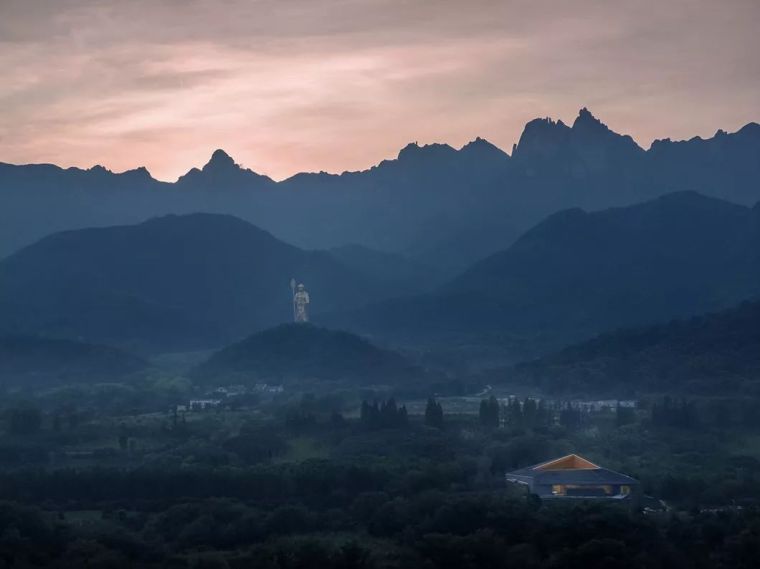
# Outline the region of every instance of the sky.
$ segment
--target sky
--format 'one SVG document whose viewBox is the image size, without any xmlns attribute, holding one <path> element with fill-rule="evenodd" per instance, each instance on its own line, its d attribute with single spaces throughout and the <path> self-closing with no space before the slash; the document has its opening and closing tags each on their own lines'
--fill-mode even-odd
<svg viewBox="0 0 760 569">
<path fill-rule="evenodd" d="M 409 142 L 445 142 L 458 147 L 480 135 L 510 152 L 527 121 L 540 116 L 571 122 L 581 107 L 587 107 L 613 130 L 630 135 L 645 148 L 657 138 L 681 139 L 713 135 L 717 129 L 733 131 L 760 117 L 760 0 L 0 0 L 0 163 L 49 163 L 87 168 L 99 163 L 116 172 L 145 165 L 156 178 L 172 181 L 192 167 L 205 164 L 215 148 L 223 148 L 244 166 L 279 180 L 300 171 L 338 171 L 363 169 L 394 156 Z"/>
</svg>

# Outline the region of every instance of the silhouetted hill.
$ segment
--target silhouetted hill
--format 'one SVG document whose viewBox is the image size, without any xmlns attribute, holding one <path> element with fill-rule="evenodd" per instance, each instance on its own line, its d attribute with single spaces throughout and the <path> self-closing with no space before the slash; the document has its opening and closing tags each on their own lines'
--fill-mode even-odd
<svg viewBox="0 0 760 569">
<path fill-rule="evenodd" d="M 179 350 L 220 346 L 254 329 L 288 321 L 292 316 L 289 283 L 291 276 L 308 285 L 315 310 L 330 310 L 357 305 L 380 296 L 384 291 L 369 278 L 344 266 L 327 253 L 304 251 L 283 242 L 244 221 L 227 215 L 198 214 L 157 218 L 137 225 L 72 231 L 54 234 L 0 262 L 0 328 L 9 332 L 34 333 L 135 347 L 142 350 Z"/>
<path fill-rule="evenodd" d="M 735 308 L 712 314 L 652 327 L 622 330 L 602 335 L 537 361 L 519 365 L 507 375 L 513 380 L 529 382 L 551 391 L 598 393 L 611 392 L 650 392 L 677 391 L 688 393 L 707 393 L 727 395 L 756 396 L 760 393 L 760 302 L 746 302 Z"/>
<path fill-rule="evenodd" d="M 0 164 L 0 257 L 57 230 L 140 222 L 158 214 L 204 212 L 231 213 L 274 233 L 295 246 L 326 249 L 351 243 L 416 258 L 449 271 L 459 272 L 471 263 L 510 245 L 520 234 L 551 213 L 571 207 L 594 209 L 627 205 L 675 191 L 690 190 L 747 205 L 760 201 L 760 126 L 752 122 L 731 135 L 720 130 L 713 138 L 676 142 L 656 141 L 648 151 L 641 148 L 628 136 L 617 134 L 583 108 L 571 126 L 545 118 L 529 122 L 510 156 L 481 138 L 457 149 L 445 144 L 409 144 L 394 157 L 364 171 L 339 173 L 301 173 L 279 183 L 238 165 L 230 156 L 218 149 L 201 169 L 194 168 L 173 184 L 157 182 L 143 168 L 117 175 L 97 166 L 89 170 L 63 169 L 48 165 L 15 166 Z"/>
<path fill-rule="evenodd" d="M 546 349 L 622 326 L 643 325 L 725 308 L 760 292 L 760 207 L 749 208 L 688 192 L 668 195 L 642 204 L 590 213 L 575 208 L 554 214 L 523 235 L 511 247 L 480 262 L 431 294 L 389 300 L 341 315 L 333 315 L 329 323 L 388 338 L 399 336 L 443 339 L 492 338 L 497 342 L 524 348 L 531 345 Z"/>
<path fill-rule="evenodd" d="M 371 383 L 394 384 L 424 375 L 421 370 L 413 366 L 402 356 L 394 352 L 381 349 L 354 334 L 317 327 L 310 324 L 287 324 L 257 333 L 216 353 L 192 372 L 194 376 L 205 380 L 234 381 L 247 382 L 260 380 L 279 381 L 313 379 L 351 381 L 357 383 Z"/>
<path fill-rule="evenodd" d="M 110 347 L 67 340 L 51 339 L 28 336 L 0 336 L 0 381 L 7 385 L 21 385 L 29 387 L 59 382 L 73 383 L 86 382 L 110 382 L 123 379 L 127 375 L 141 371 L 147 367 L 147 362 L 138 357 Z"/>
</svg>

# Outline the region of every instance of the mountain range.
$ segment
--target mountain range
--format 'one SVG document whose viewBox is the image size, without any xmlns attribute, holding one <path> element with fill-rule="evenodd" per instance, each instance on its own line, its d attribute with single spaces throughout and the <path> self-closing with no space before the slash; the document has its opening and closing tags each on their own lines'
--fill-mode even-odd
<svg viewBox="0 0 760 569">
<path fill-rule="evenodd" d="M 760 294 L 760 205 L 752 208 L 690 192 L 677 192 L 634 205 L 589 212 L 576 208 L 551 214 L 505 249 L 473 264 L 449 280 L 402 257 L 352 247 L 331 251 L 307 251 L 285 243 L 245 221 L 225 214 L 169 215 L 135 225 L 68 231 L 54 234 L 0 261 L 0 333 L 45 335 L 113 345 L 143 353 L 196 350 L 219 347 L 292 318 L 288 283 L 291 277 L 307 284 L 312 299 L 311 312 L 316 324 L 363 334 L 386 345 L 443 350 L 493 347 L 511 361 L 537 356 L 616 328 L 648 325 L 723 309 Z"/>
<path fill-rule="evenodd" d="M 760 200 L 760 125 L 752 122 L 731 135 L 719 130 L 714 137 L 677 142 L 666 140 L 656 141 L 645 151 L 628 137 L 613 132 L 584 108 L 571 125 L 545 118 L 529 122 L 510 155 L 481 138 L 457 149 L 445 144 L 406 145 L 395 159 L 383 161 L 368 170 L 341 174 L 301 173 L 279 183 L 241 166 L 219 149 L 201 169 L 193 168 L 173 184 L 157 181 L 143 168 L 115 174 L 99 166 L 86 170 L 45 165 L 0 165 L 0 258 L 57 230 L 136 223 L 157 215 L 202 212 L 234 214 L 303 249 L 325 249 L 352 244 L 405 255 L 453 276 L 476 260 L 509 246 L 514 239 L 546 216 L 569 207 L 595 209 L 635 203 L 677 190 L 692 190 L 748 206 Z"/>
</svg>

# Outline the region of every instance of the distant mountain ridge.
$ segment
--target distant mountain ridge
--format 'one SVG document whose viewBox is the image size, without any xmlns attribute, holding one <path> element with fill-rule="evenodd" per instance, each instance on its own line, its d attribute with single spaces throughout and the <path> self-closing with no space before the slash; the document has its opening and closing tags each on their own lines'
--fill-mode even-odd
<svg viewBox="0 0 760 569">
<path fill-rule="evenodd" d="M 571 206 L 592 209 L 629 204 L 677 190 L 692 190 L 747 205 L 760 201 L 760 126 L 752 122 L 731 135 L 720 131 L 712 138 L 677 142 L 657 141 L 644 151 L 630 137 L 617 134 L 583 108 L 571 126 L 544 118 L 529 122 L 510 155 L 480 138 L 458 149 L 444 144 L 406 145 L 395 159 L 385 160 L 368 170 L 338 174 L 302 173 L 280 182 L 239 166 L 226 152 L 217 149 L 204 167 L 192 169 L 173 184 L 156 181 L 143 167 L 116 175 L 101 167 L 85 170 L 44 165 L 15 166 L 0 163 L 0 257 L 57 230 L 140 222 L 157 214 L 205 212 L 233 213 L 300 247 L 330 248 L 352 243 L 375 249 L 412 256 L 451 271 L 460 270 L 472 261 L 504 248 L 521 233 L 547 215 Z"/>
</svg>

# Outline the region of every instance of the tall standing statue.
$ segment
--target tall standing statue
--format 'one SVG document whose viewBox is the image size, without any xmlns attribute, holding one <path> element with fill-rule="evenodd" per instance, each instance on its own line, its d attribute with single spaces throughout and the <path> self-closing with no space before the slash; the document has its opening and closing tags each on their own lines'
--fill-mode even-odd
<svg viewBox="0 0 760 569">
<path fill-rule="evenodd" d="M 300 284 L 296 285 L 295 279 L 291 279 L 291 288 L 293 295 L 293 307 L 294 321 L 297 323 L 301 323 L 308 322 L 308 306 L 310 302 L 309 294 L 306 290 L 304 284 Z"/>
</svg>

